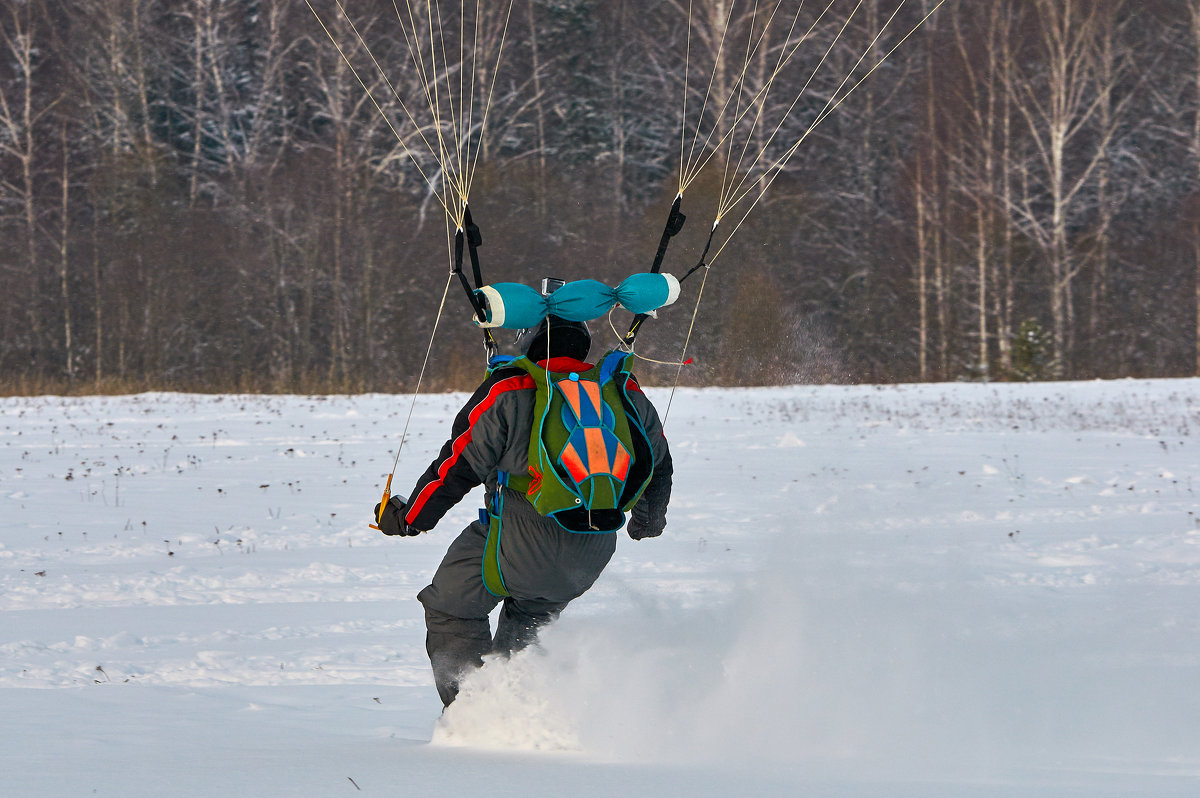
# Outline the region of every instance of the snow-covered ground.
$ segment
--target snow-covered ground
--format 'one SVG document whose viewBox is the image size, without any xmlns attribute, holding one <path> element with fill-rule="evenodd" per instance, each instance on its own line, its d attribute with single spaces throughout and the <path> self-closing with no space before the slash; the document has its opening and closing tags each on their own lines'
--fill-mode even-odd
<svg viewBox="0 0 1200 798">
<path fill-rule="evenodd" d="M 150 394 L 125 398 L 0 398 L 0 795 L 5 796 L 600 796 L 1200 796 L 1200 437 L 1200 380 L 1036 385 L 957 385 L 680 391 L 667 421 L 678 476 L 666 535 L 656 541 L 621 540 L 615 560 L 595 588 L 543 635 L 541 646 L 485 668 L 443 720 L 424 657 L 421 608 L 414 598 L 478 500 L 462 503 L 430 536 L 389 540 L 366 528 L 409 409 L 406 397 L 271 397 Z M 438 447 L 462 396 L 420 397 L 395 484 L 404 493 Z"/>
</svg>

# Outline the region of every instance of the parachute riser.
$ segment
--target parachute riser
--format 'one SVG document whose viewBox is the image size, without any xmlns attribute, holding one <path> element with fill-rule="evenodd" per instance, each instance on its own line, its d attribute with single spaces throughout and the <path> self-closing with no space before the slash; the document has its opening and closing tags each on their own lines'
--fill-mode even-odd
<svg viewBox="0 0 1200 798">
<path fill-rule="evenodd" d="M 455 234 L 453 273 L 457 276 L 478 321 L 484 324 L 487 320 L 486 309 L 475 291 L 483 286 L 482 274 L 477 248 L 483 244 L 480 228 L 474 223 L 469 206 L 464 205 L 462 221 Z M 484 343 L 487 361 L 498 352 L 499 347 L 490 329 L 484 329 Z M 464 248 L 469 255 L 475 284 L 474 289 L 463 270 Z"/>
<path fill-rule="evenodd" d="M 706 259 L 713 243 L 717 227 L 719 224 L 719 219 L 711 228 L 709 237 L 697 263 L 678 280 L 681 284 L 689 277 L 701 268 L 709 268 Z"/>
<path fill-rule="evenodd" d="M 656 274 L 660 272 L 671 239 L 681 231 L 686 220 L 686 215 L 681 212 L 682 193 L 678 193 L 672 204 L 664 227 L 653 263 L 649 271 Z M 631 350 L 642 325 L 650 314 L 637 314 L 622 341 L 622 347 L 628 351 Z"/>
</svg>

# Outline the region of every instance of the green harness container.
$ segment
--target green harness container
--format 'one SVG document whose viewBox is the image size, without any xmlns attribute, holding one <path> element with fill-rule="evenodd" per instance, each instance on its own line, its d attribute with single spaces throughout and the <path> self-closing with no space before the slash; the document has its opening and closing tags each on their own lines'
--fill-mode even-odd
<svg viewBox="0 0 1200 798">
<path fill-rule="evenodd" d="M 630 353 L 617 351 L 608 353 L 597 366 L 583 372 L 550 372 L 523 356 L 503 364 L 527 371 L 536 386 L 534 425 L 531 431 L 527 473 L 523 475 L 500 473 L 492 504 L 486 511 L 489 531 L 482 568 L 486 588 L 496 596 L 507 596 L 499 563 L 504 487 L 523 494 L 539 514 L 552 518 L 562 527 L 574 533 L 605 533 L 617 531 L 625 522 L 625 513 L 637 502 L 653 474 L 653 452 L 642 420 L 626 392 L 631 376 L 627 363 Z"/>
</svg>

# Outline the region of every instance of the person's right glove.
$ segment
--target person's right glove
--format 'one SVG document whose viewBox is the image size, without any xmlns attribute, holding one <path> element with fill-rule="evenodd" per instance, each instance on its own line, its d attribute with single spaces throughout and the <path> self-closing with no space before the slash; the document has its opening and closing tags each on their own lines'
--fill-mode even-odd
<svg viewBox="0 0 1200 798">
<path fill-rule="evenodd" d="M 423 531 L 411 527 L 405 520 L 406 503 L 398 496 L 392 496 L 380 514 L 380 504 L 376 504 L 374 510 L 375 516 L 378 520 L 378 528 L 383 534 L 391 536 L 417 536 Z"/>
</svg>

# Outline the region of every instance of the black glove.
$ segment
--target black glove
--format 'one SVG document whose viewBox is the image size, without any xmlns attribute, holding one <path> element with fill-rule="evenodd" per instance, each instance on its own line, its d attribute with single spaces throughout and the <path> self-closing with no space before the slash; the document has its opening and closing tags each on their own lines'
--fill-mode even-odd
<svg viewBox="0 0 1200 798">
<path fill-rule="evenodd" d="M 653 523 L 648 520 L 644 520 L 635 515 L 630 518 L 626 530 L 630 538 L 637 540 L 653 537 L 657 537 L 661 535 L 665 527 L 665 517 L 661 517 L 661 523 Z"/>
<path fill-rule="evenodd" d="M 376 504 L 374 510 L 375 516 L 378 520 L 379 530 L 384 534 L 390 536 L 415 536 L 421 534 L 421 530 L 416 529 L 407 524 L 404 517 L 406 509 L 406 503 L 398 496 L 392 496 L 380 515 L 380 504 Z"/>
<path fill-rule="evenodd" d="M 673 480 L 673 464 L 669 457 L 655 467 L 654 475 L 641 497 L 632 509 L 626 530 L 631 539 L 638 540 L 661 536 L 666 524 L 666 514 L 670 498 Z"/>
</svg>

